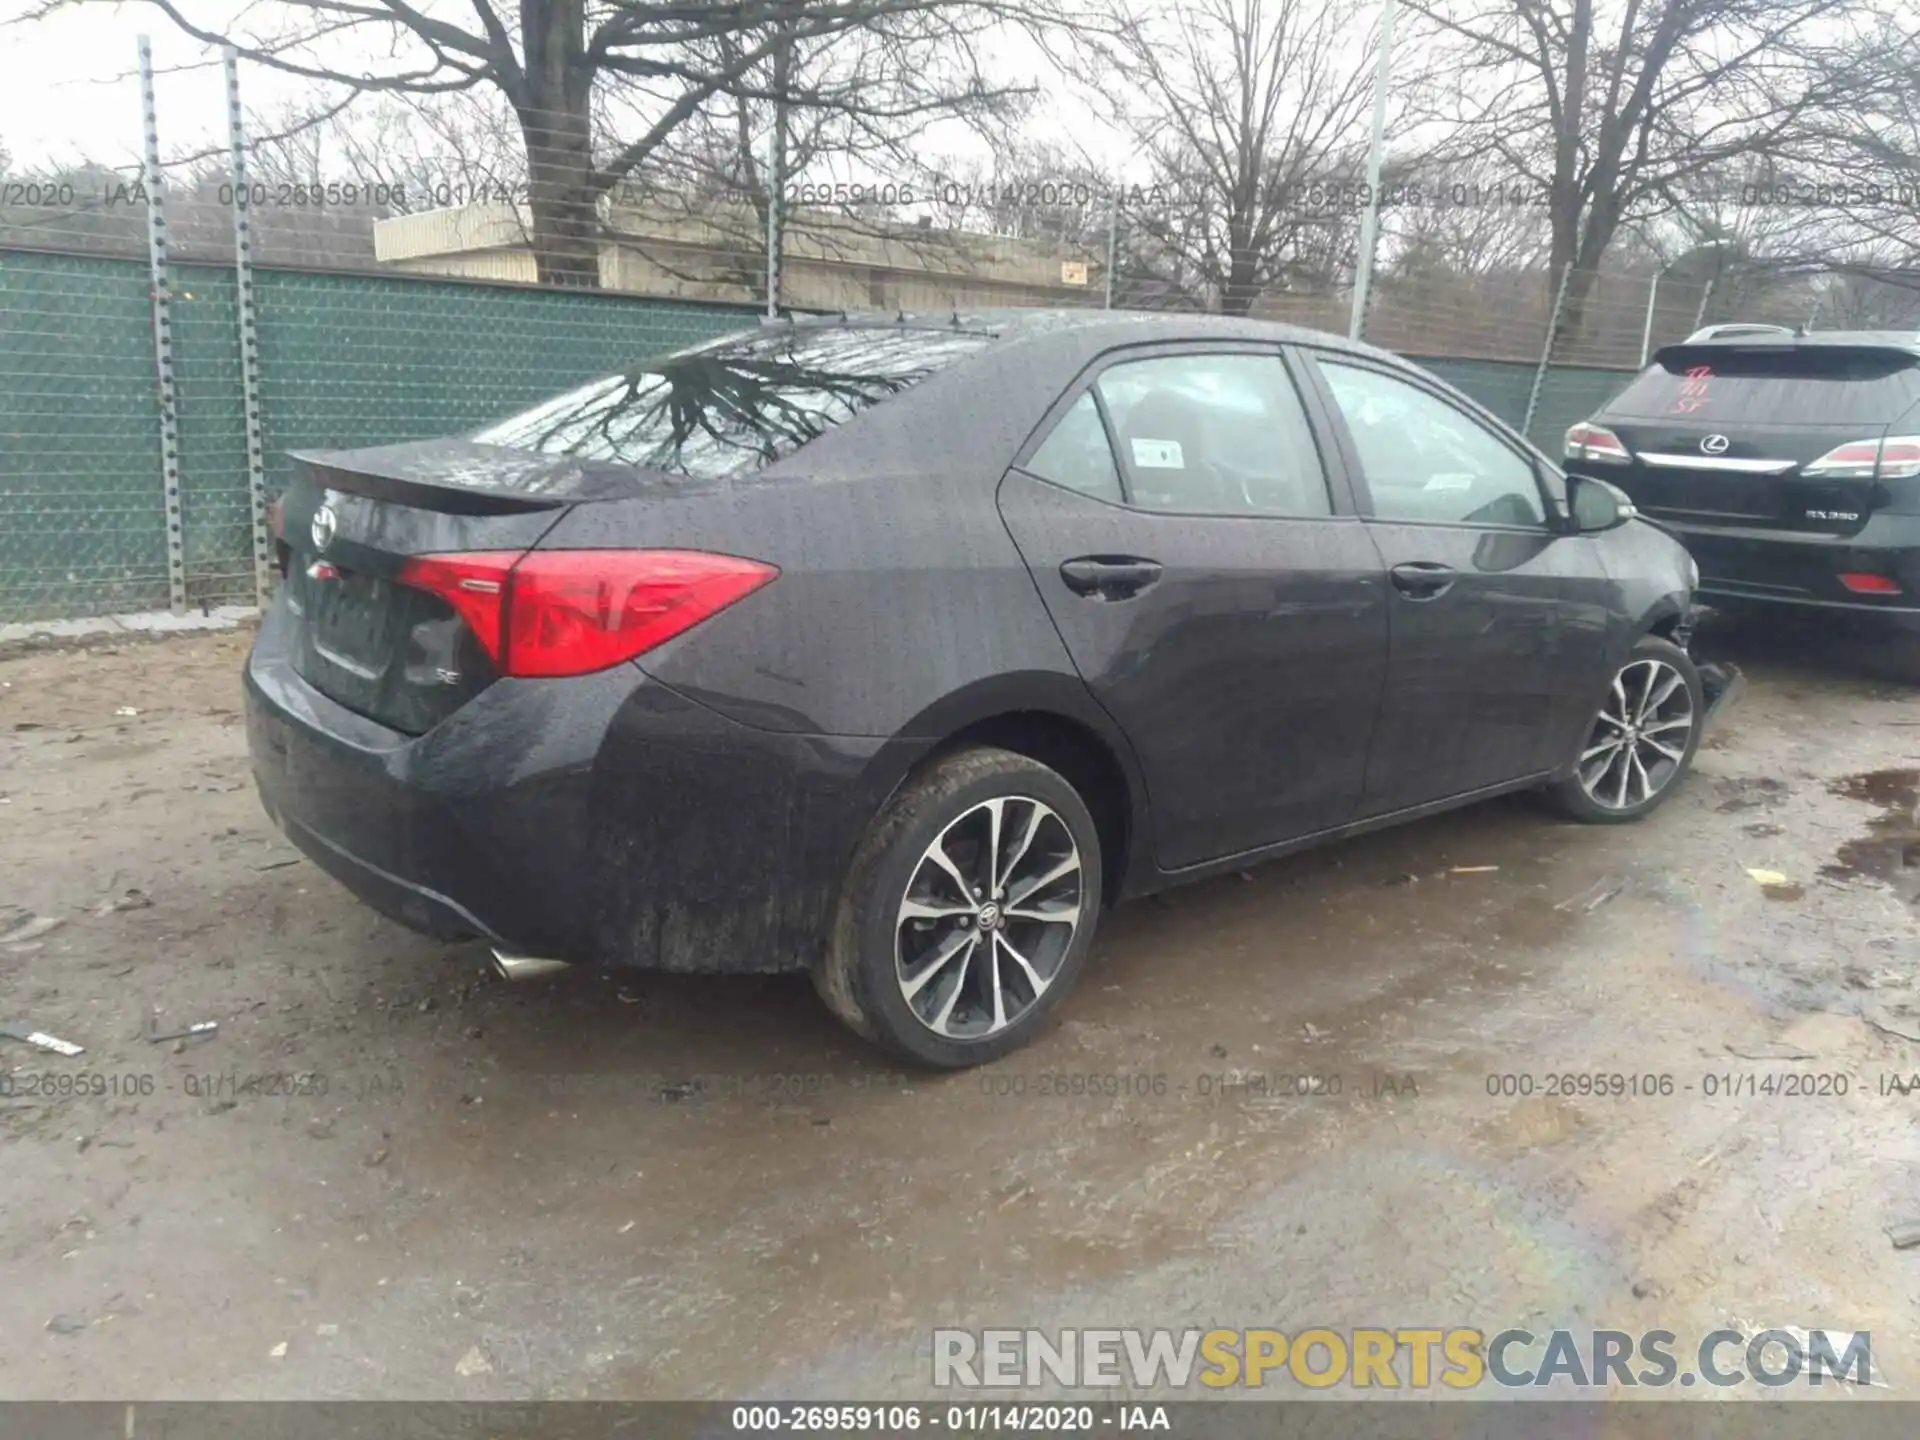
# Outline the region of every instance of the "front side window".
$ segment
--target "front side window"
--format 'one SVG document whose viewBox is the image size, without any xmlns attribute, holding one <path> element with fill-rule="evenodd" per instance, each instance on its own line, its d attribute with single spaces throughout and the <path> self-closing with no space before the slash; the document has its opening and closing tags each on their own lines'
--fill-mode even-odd
<svg viewBox="0 0 1920 1440">
<path fill-rule="evenodd" d="M 822 433 L 988 345 L 993 337 L 974 331 L 884 326 L 821 327 L 791 326 L 716 341 L 583 386 L 474 434 L 475 442 L 636 466 L 702 481 L 749 474 L 789 455 Z"/>
<path fill-rule="evenodd" d="M 1421 388 L 1383 372 L 1321 358 L 1318 363 L 1351 434 L 1377 518 L 1409 522 L 1544 526 L 1546 517 L 1532 464 L 1467 413 Z"/>
<path fill-rule="evenodd" d="M 1326 479 L 1304 409 L 1282 361 L 1275 355 L 1195 353 L 1116 363 L 1100 374 L 1096 387 L 1110 417 L 1131 504 L 1146 509 L 1192 513 L 1319 517 L 1332 511 Z"/>
</svg>

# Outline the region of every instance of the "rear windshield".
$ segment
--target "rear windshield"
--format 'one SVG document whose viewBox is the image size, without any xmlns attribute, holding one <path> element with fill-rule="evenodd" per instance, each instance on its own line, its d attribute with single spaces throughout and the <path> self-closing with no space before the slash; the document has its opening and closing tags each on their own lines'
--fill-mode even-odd
<svg viewBox="0 0 1920 1440">
<path fill-rule="evenodd" d="M 1887 425 L 1920 400 L 1920 373 L 1913 358 L 1892 352 L 1809 347 L 1768 351 L 1699 346 L 1662 350 L 1655 364 L 1606 407 L 1608 414 L 1642 419 L 1687 418 L 1701 421 Z"/>
<path fill-rule="evenodd" d="M 993 337 L 976 331 L 924 327 L 781 327 L 721 340 L 644 364 L 626 373 L 598 380 L 482 430 L 472 437 L 476 442 L 630 465 L 702 480 L 744 475 L 782 458 L 831 428 L 984 347 Z"/>
</svg>

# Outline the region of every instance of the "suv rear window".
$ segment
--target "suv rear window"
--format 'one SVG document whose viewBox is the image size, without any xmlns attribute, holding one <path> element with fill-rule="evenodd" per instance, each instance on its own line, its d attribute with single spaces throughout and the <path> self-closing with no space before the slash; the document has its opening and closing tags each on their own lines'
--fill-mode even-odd
<svg viewBox="0 0 1920 1440">
<path fill-rule="evenodd" d="M 1749 349 L 1720 346 L 1680 346 L 1661 351 L 1655 364 L 1605 407 L 1608 414 L 1639 419 L 1689 418 L 1699 421 L 1887 425 L 1920 400 L 1920 371 L 1914 359 L 1896 352 L 1808 346 L 1786 349 Z"/>
<path fill-rule="evenodd" d="M 986 346 L 994 337 L 978 331 L 894 326 L 813 328 L 802 325 L 727 337 L 586 385 L 475 433 L 476 442 L 640 467 L 705 481 L 748 474 L 784 457 L 833 427 Z"/>
</svg>

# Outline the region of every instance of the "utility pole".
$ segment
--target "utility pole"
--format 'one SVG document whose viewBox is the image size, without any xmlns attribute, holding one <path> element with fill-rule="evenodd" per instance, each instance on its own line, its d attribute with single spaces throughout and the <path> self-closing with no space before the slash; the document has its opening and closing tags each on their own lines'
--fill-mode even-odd
<svg viewBox="0 0 1920 1440">
<path fill-rule="evenodd" d="M 1368 197 L 1362 223 L 1349 329 L 1349 339 L 1361 340 L 1371 284 L 1378 228 L 1385 120 L 1389 86 L 1396 0 L 1382 0 L 1368 165 Z"/>
</svg>

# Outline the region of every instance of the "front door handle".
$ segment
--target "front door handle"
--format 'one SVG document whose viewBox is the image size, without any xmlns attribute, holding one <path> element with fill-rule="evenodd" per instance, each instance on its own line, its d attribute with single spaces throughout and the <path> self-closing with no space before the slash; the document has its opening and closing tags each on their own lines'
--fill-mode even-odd
<svg viewBox="0 0 1920 1440">
<path fill-rule="evenodd" d="M 1163 568 L 1158 562 L 1140 557 L 1093 556 L 1071 559 L 1060 564 L 1060 573 L 1065 584 L 1077 594 L 1102 601 L 1112 601 L 1132 598 L 1154 585 L 1162 576 Z"/>
<path fill-rule="evenodd" d="M 1391 567 L 1390 576 L 1395 587 L 1410 600 L 1423 601 L 1439 598 L 1450 588 L 1457 577 L 1457 572 L 1451 567 L 1435 562 L 1409 562 Z"/>
</svg>

